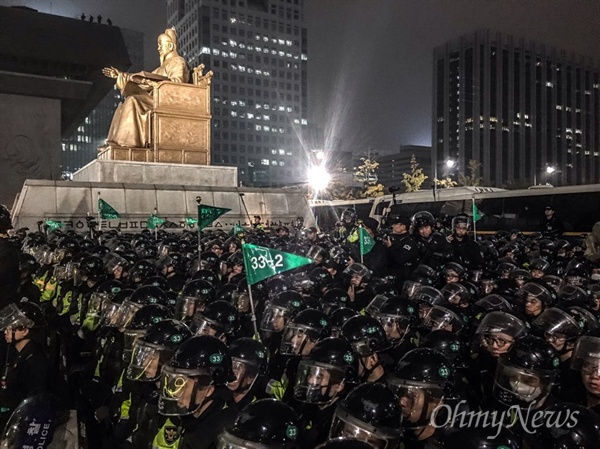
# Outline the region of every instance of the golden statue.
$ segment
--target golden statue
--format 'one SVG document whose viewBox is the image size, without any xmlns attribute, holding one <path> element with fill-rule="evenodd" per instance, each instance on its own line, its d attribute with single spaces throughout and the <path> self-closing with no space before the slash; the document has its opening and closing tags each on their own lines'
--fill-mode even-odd
<svg viewBox="0 0 600 449">
<path fill-rule="evenodd" d="M 161 65 L 151 73 L 143 72 L 132 74 L 120 71 L 113 67 L 103 68 L 103 74 L 108 77 L 117 79 L 116 86 L 126 98 L 118 107 L 113 118 L 107 139 L 109 145 L 113 144 L 122 147 L 149 147 L 148 137 L 148 117 L 153 105 L 152 92 L 157 83 L 161 81 L 168 81 L 180 83 L 188 83 L 190 74 L 186 60 L 177 53 L 177 37 L 174 29 L 168 29 L 158 37 L 158 49 Z"/>
</svg>

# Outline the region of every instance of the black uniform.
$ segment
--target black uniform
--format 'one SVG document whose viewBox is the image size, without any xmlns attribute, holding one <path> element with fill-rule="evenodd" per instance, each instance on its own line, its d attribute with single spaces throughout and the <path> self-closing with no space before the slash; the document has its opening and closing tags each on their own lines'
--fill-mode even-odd
<svg viewBox="0 0 600 449">
<path fill-rule="evenodd" d="M 413 270 L 417 263 L 418 252 L 417 245 L 413 239 L 407 232 L 403 234 L 393 234 L 389 236 L 392 241 L 392 245 L 388 249 L 388 270 L 389 274 L 396 274 L 398 277 L 398 281 L 400 288 L 405 279 L 409 278 Z"/>
<path fill-rule="evenodd" d="M 418 247 L 418 263 L 430 266 L 434 268 L 439 268 L 447 262 L 453 259 L 453 250 L 452 248 L 444 236 L 439 233 L 433 233 L 426 239 L 419 235 L 415 236 L 415 241 Z"/>
<path fill-rule="evenodd" d="M 541 220 L 540 228 L 543 238 L 556 239 L 563 235 L 564 229 L 563 225 L 561 221 L 557 219 L 556 215 L 554 215 L 549 219 L 545 217 Z"/>
<path fill-rule="evenodd" d="M 466 235 L 462 240 L 458 240 L 456 237 L 452 239 L 451 244 L 454 256 L 453 260 L 468 269 L 473 269 L 481 267 L 483 264 L 483 259 L 478 244 L 473 239 Z"/>
<path fill-rule="evenodd" d="M 11 303 L 17 302 L 19 300 L 17 292 L 20 281 L 19 258 L 19 252 L 6 238 L 0 238 L 0 287 L 0 309 Z"/>
</svg>

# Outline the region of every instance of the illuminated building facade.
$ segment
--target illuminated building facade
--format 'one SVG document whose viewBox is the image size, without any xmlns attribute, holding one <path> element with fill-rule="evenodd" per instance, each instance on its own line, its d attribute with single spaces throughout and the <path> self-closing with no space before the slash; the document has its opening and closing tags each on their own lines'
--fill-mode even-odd
<svg viewBox="0 0 600 449">
<path fill-rule="evenodd" d="M 291 185 L 306 179 L 306 155 L 302 135 L 307 124 L 307 33 L 304 24 L 302 0 L 208 0 L 200 2 L 188 0 L 167 0 L 167 23 L 177 30 L 179 53 L 188 60 L 191 68 L 203 63 L 207 70 L 213 70 L 211 108 L 212 115 L 211 164 L 238 167 L 240 185 L 261 186 L 282 186 Z"/>
<path fill-rule="evenodd" d="M 75 132 L 68 138 L 62 138 L 61 170 L 64 177 L 68 177 L 74 172 L 78 170 L 96 158 L 98 154 L 98 146 L 104 145 L 116 107 L 124 100 L 117 89 L 112 89 L 98 104 L 94 109 L 77 128 Z M 133 73 L 144 70 L 143 33 L 136 31 L 120 28 L 121 33 L 132 65 L 126 70 Z"/>
<path fill-rule="evenodd" d="M 457 159 L 459 172 L 464 172 L 471 158 L 481 162 L 481 174 L 486 185 L 501 186 L 507 183 L 527 184 L 547 182 L 556 185 L 600 183 L 600 64 L 595 60 L 546 45 L 487 30 L 478 31 L 434 48 L 433 80 L 434 84 L 432 140 L 433 173 L 443 173 L 444 160 Z M 557 170 L 551 174 L 545 172 L 548 166 Z"/>
</svg>

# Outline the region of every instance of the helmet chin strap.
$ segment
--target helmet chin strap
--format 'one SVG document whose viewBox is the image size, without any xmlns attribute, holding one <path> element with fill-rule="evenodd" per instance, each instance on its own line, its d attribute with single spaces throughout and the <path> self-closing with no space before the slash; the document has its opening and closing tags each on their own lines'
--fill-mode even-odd
<svg viewBox="0 0 600 449">
<path fill-rule="evenodd" d="M 361 377 L 361 379 L 364 383 L 368 381 L 368 379 L 375 369 L 382 365 L 381 360 L 380 362 L 379 357 L 377 357 L 377 361 L 373 367 L 369 368 L 366 366 L 361 357 L 359 360 L 365 371 Z M 367 356 L 370 357 L 376 354 L 374 354 Z"/>
</svg>

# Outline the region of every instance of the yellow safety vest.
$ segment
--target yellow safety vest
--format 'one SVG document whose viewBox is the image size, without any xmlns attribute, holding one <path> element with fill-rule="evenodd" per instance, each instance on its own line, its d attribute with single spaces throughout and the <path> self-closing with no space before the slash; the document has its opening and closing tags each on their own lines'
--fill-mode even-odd
<svg viewBox="0 0 600 449">
<path fill-rule="evenodd" d="M 167 419 L 165 423 L 161 428 L 154 438 L 152 444 L 152 449 L 178 449 L 181 435 L 181 428 L 175 426 L 171 420 Z"/>
</svg>

